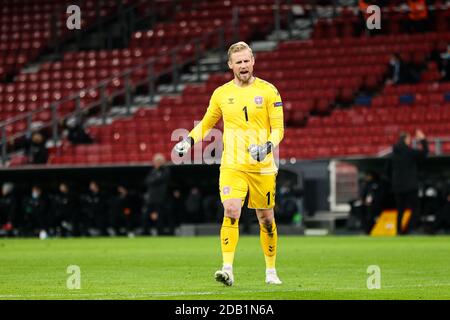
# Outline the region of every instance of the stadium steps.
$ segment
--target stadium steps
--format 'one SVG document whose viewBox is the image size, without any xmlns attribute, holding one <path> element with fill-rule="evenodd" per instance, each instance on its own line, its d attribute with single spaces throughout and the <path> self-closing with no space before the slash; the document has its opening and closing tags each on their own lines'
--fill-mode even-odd
<svg viewBox="0 0 450 320">
<path fill-rule="evenodd" d="M 210 73 L 223 71 L 226 66 L 227 65 L 221 65 L 221 61 L 225 64 L 227 60 L 226 53 L 223 54 L 222 61 L 219 53 L 210 53 L 200 60 L 198 65 L 194 65 L 190 68 L 190 72 L 195 75 L 198 71 L 202 74 L 208 74 Z"/>
<path fill-rule="evenodd" d="M 184 77 L 192 77 L 195 79 L 196 74 L 199 69 L 202 76 L 207 81 L 207 75 L 216 72 L 222 72 L 228 69 L 227 65 L 226 65 L 228 57 L 226 52 L 223 53 L 211 52 L 204 56 L 206 57 L 201 58 L 198 64 L 194 65 L 190 68 L 190 74 Z M 249 44 L 256 56 L 257 52 L 266 52 L 275 50 L 278 45 L 279 41 L 274 38 L 273 34 L 269 34 L 266 40 L 251 41 Z M 222 61 L 223 65 L 220 65 Z M 220 56 L 222 53 L 222 57 Z"/>
<path fill-rule="evenodd" d="M 226 64 L 227 58 L 226 53 L 223 54 L 222 61 L 219 53 L 215 52 L 209 52 L 204 55 L 206 56 L 199 60 L 198 64 L 195 64 L 189 68 L 189 72 L 182 73 L 180 77 L 180 84 L 178 84 L 176 90 L 172 84 L 162 84 L 157 86 L 153 104 L 150 104 L 150 98 L 146 95 L 134 95 L 133 100 L 131 114 L 134 114 L 140 107 L 149 108 L 156 108 L 158 103 L 163 96 L 176 97 L 182 92 L 187 84 L 200 84 L 207 81 L 211 73 L 222 72 L 226 66 L 221 66 L 221 61 Z M 255 53 L 271 51 L 277 47 L 279 41 L 269 40 L 257 41 L 251 42 L 250 45 Z M 122 105 L 115 105 L 108 114 L 108 117 L 112 119 L 117 119 L 121 116 L 126 117 L 126 107 Z M 197 69 L 200 68 L 200 83 L 198 80 Z M 102 123 L 100 122 L 94 121 L 93 123 Z"/>
</svg>

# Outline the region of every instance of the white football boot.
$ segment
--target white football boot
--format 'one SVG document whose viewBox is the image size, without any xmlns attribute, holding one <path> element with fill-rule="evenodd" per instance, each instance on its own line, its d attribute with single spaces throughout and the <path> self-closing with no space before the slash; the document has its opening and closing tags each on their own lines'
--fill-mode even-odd
<svg viewBox="0 0 450 320">
<path fill-rule="evenodd" d="M 232 267 L 226 266 L 225 265 L 222 269 L 215 272 L 215 277 L 216 281 L 220 282 L 226 285 L 227 286 L 232 286 L 234 282 L 234 279 Z"/>
<path fill-rule="evenodd" d="M 278 285 L 283 283 L 282 282 L 278 277 L 275 269 L 266 269 L 266 278 L 265 282 L 268 284 L 274 284 Z"/>
</svg>

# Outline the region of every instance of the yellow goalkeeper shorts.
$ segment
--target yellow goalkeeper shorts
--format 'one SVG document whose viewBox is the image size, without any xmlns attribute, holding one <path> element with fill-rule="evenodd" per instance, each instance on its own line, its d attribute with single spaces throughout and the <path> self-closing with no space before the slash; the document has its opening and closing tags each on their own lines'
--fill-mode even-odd
<svg viewBox="0 0 450 320">
<path fill-rule="evenodd" d="M 254 209 L 269 209 L 274 207 L 275 203 L 276 177 L 277 173 L 263 174 L 250 172 L 246 172 L 232 169 L 221 169 L 219 181 L 220 195 L 222 203 L 226 200 L 231 199 L 242 199 L 242 206 L 248 192 L 249 198 L 248 207 Z"/>
</svg>

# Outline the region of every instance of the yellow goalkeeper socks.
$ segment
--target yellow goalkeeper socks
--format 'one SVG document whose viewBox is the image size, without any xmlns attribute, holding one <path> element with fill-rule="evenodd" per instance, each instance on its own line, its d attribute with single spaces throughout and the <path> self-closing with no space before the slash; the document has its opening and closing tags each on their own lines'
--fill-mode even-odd
<svg viewBox="0 0 450 320">
<path fill-rule="evenodd" d="M 277 230 L 275 220 L 270 224 L 260 224 L 260 240 L 262 248 L 264 253 L 266 265 L 266 269 L 275 269 L 276 256 L 277 248 Z"/>
<path fill-rule="evenodd" d="M 239 219 L 235 219 L 227 217 L 224 217 L 222 225 L 220 234 L 221 240 L 221 244 L 223 259 L 223 266 L 232 266 L 234 260 L 234 256 L 237 245 L 239 238 L 239 229 L 238 225 L 239 223 Z"/>
</svg>

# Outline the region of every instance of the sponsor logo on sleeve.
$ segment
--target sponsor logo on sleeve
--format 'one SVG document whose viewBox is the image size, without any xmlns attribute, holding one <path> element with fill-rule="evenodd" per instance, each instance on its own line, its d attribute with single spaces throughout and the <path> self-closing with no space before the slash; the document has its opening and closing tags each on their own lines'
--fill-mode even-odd
<svg viewBox="0 0 450 320">
<path fill-rule="evenodd" d="M 282 107 L 283 105 L 284 104 L 280 101 L 281 102 L 276 102 L 274 103 L 274 107 Z"/>
</svg>

